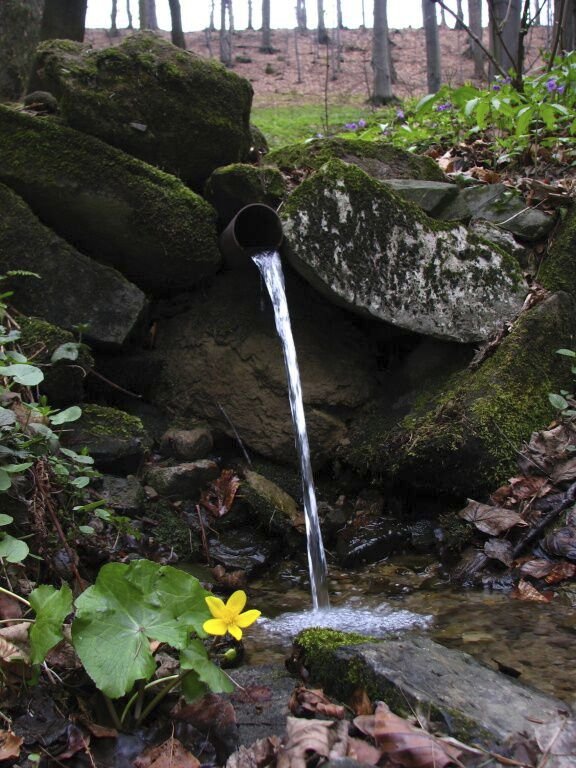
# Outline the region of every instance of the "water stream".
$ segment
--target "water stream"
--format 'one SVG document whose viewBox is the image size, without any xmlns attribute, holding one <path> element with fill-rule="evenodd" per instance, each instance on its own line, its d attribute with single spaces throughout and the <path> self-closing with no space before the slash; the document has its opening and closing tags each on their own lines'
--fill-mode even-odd
<svg viewBox="0 0 576 768">
<path fill-rule="evenodd" d="M 307 549 L 313 610 L 329 608 L 327 566 L 318 515 L 304 410 L 299 370 L 284 285 L 284 278 L 279 254 L 275 252 L 263 252 L 253 256 L 253 260 L 258 267 L 267 287 L 274 308 L 276 328 L 282 343 L 288 382 L 289 398 L 294 428 L 296 448 L 300 463 L 307 538 Z"/>
</svg>

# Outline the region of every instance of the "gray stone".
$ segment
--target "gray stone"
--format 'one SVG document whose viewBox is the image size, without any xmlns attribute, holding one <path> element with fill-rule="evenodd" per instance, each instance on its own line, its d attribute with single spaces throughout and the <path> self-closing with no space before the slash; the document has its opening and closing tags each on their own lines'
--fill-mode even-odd
<svg viewBox="0 0 576 768">
<path fill-rule="evenodd" d="M 142 291 L 113 269 L 97 262 L 80 253 L 42 224 L 31 211 L 24 201 L 4 185 L 0 184 L 0 270 L 4 273 L 10 270 L 28 270 L 38 274 L 41 279 L 23 278 L 16 282 L 11 304 L 24 313 L 33 314 L 72 332 L 77 325 L 86 325 L 85 337 L 96 343 L 116 346 L 124 344 L 136 331 L 147 306 L 146 298 Z"/>
<path fill-rule="evenodd" d="M 146 483 L 156 490 L 161 496 L 176 496 L 186 498 L 193 496 L 208 482 L 217 478 L 220 471 L 216 462 L 208 460 L 200 460 L 195 462 L 190 462 L 166 467 L 158 466 L 150 468 L 146 474 Z"/>
<path fill-rule="evenodd" d="M 210 430 L 205 427 L 196 427 L 198 428 L 188 430 L 180 429 L 170 429 L 163 434 L 160 443 L 160 451 L 162 455 L 185 461 L 192 461 L 204 458 L 211 450 L 213 446 L 213 438 Z"/>
<path fill-rule="evenodd" d="M 441 646 L 427 638 L 411 637 L 372 644 L 350 645 L 331 650 L 327 648 L 322 666 L 311 667 L 312 678 L 323 683 L 337 695 L 350 694 L 362 679 L 372 700 L 382 699 L 395 711 L 406 716 L 421 710 L 426 712 L 429 719 L 438 722 L 444 729 L 448 723 L 452 735 L 467 743 L 477 740 L 484 745 L 496 742 L 501 744 L 511 737 L 523 734 L 535 736 L 541 723 L 562 725 L 563 716 L 571 710 L 564 702 L 525 686 L 485 666 L 467 654 Z"/>
<path fill-rule="evenodd" d="M 541 239 L 549 233 L 554 224 L 554 217 L 526 204 L 519 192 L 503 184 L 495 184 L 465 188 L 461 190 L 457 198 L 436 214 L 445 221 L 464 220 L 472 218 L 484 219 L 502 228 L 527 241 L 533 241 Z"/>
<path fill-rule="evenodd" d="M 111 507 L 119 514 L 128 516 L 134 518 L 140 515 L 143 509 L 146 497 L 143 487 L 137 478 L 133 476 L 129 476 L 125 478 L 108 475 L 104 475 L 101 481 L 101 485 L 99 489 L 99 494 L 106 502 L 107 506 Z"/>
<path fill-rule="evenodd" d="M 221 263 L 215 226 L 215 213 L 210 205 L 177 179 L 98 140 L 46 118 L 37 117 L 0 105 L 0 179 L 24 199 L 42 222 L 81 251 L 115 268 L 138 287 L 155 295 L 164 295 L 188 289 L 216 271 Z"/>
<path fill-rule="evenodd" d="M 300 185 L 287 201 L 281 213 L 288 245 L 287 255 L 292 265 L 318 290 L 326 296 L 356 312 L 374 317 L 404 329 L 441 339 L 469 343 L 484 340 L 517 314 L 528 292 L 520 268 L 512 257 L 469 234 L 463 226 L 454 227 L 436 222 L 355 167 L 333 160 Z"/>
<path fill-rule="evenodd" d="M 153 33 L 130 34 L 120 45 L 97 50 L 70 41 L 50 40 L 39 47 L 34 65 L 34 86 L 50 91 L 58 98 L 60 115 L 69 125 L 178 176 L 195 189 L 200 189 L 203 182 L 216 167 L 247 159 L 252 141 L 249 119 L 253 91 L 250 83 L 216 62 L 181 49 Z"/>
<path fill-rule="evenodd" d="M 492 243 L 506 252 L 516 257 L 521 264 L 527 249 L 516 240 L 512 233 L 484 219 L 472 219 L 468 227 L 469 232 L 476 236 Z"/>
<path fill-rule="evenodd" d="M 281 202 L 285 193 L 285 182 L 280 172 L 276 168 L 269 166 L 257 166 L 246 164 L 232 164 L 216 169 L 210 176 L 205 186 L 204 195 L 217 211 L 222 222 L 226 224 L 233 218 L 240 209 L 249 204 L 258 203 L 267 205 L 275 209 Z"/>
<path fill-rule="evenodd" d="M 424 210 L 429 215 L 434 216 L 435 211 L 450 202 L 457 196 L 459 189 L 457 185 L 446 182 L 405 179 L 389 179 L 383 182 L 404 199 L 414 203 Z"/>
</svg>

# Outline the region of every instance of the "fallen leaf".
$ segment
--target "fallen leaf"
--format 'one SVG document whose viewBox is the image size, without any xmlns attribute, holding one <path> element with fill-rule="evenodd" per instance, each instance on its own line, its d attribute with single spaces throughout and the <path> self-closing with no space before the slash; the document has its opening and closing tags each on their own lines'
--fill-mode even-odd
<svg viewBox="0 0 576 768">
<path fill-rule="evenodd" d="M 457 514 L 459 517 L 474 524 L 478 529 L 487 534 L 493 536 L 497 536 L 515 526 L 526 526 L 526 522 L 515 512 L 509 509 L 487 505 L 469 499 L 467 506 Z"/>
<path fill-rule="evenodd" d="M 527 601 L 542 602 L 551 602 L 553 595 L 551 594 L 546 594 L 539 592 L 532 584 L 521 578 L 516 588 L 512 591 L 511 596 L 516 599 Z"/>
<path fill-rule="evenodd" d="M 287 720 L 285 742 L 280 748 L 276 768 L 306 768 L 310 757 L 317 756 L 329 759 L 338 756 L 342 757 L 346 755 L 348 736 L 348 724 L 344 721 L 336 722 L 329 720 L 312 720 L 296 718 L 288 716 Z"/>
<path fill-rule="evenodd" d="M 209 488 L 202 493 L 200 500 L 200 504 L 212 514 L 216 517 L 221 517 L 229 511 L 233 503 L 238 489 L 240 485 L 240 479 L 230 468 L 222 471 L 220 477 L 209 485 Z"/>
<path fill-rule="evenodd" d="M 291 713 L 299 717 L 316 714 L 317 713 L 336 719 L 343 719 L 346 713 L 344 706 L 332 703 L 325 695 L 321 689 L 308 689 L 302 686 L 295 688 L 290 698 L 288 707 Z"/>
<path fill-rule="evenodd" d="M 365 715 L 372 714 L 374 707 L 365 689 L 363 688 L 356 688 L 352 694 L 348 702 L 350 707 L 356 715 Z"/>
<path fill-rule="evenodd" d="M 0 733 L 0 761 L 9 760 L 9 759 L 18 758 L 20 754 L 20 748 L 24 740 L 23 737 L 19 737 L 11 731 L 1 730 Z"/>
<path fill-rule="evenodd" d="M 559 485 L 566 482 L 573 482 L 576 478 L 576 457 L 572 457 L 569 459 L 556 464 L 551 474 L 551 479 L 554 484 Z"/>
<path fill-rule="evenodd" d="M 353 722 L 356 728 L 366 735 L 370 736 L 389 758 L 393 762 L 406 768 L 443 768 L 451 764 L 462 765 L 457 759 L 462 750 L 441 743 L 432 735 L 411 725 L 408 721 L 394 714 L 384 702 L 379 702 L 373 715 L 356 717 Z"/>
<path fill-rule="evenodd" d="M 27 663 L 29 663 L 29 656 L 22 648 L 1 636 L 0 637 L 0 662 L 9 663 L 20 661 Z"/>
<path fill-rule="evenodd" d="M 249 686 L 244 688 L 240 688 L 234 691 L 230 696 L 232 701 L 242 703 L 261 703 L 269 701 L 272 699 L 272 692 L 270 688 L 266 686 Z"/>
<path fill-rule="evenodd" d="M 276 736 L 271 736 L 264 739 L 261 739 L 253 743 L 249 748 L 242 745 L 230 756 L 226 764 L 226 768 L 265 768 L 263 766 L 274 765 L 276 761 L 276 755 L 280 746 L 280 739 Z"/>
<path fill-rule="evenodd" d="M 352 737 L 349 737 L 348 744 L 348 751 L 347 755 L 358 762 L 376 766 L 382 756 L 382 751 L 375 746 L 364 740 Z"/>
<path fill-rule="evenodd" d="M 552 569 L 545 578 L 546 584 L 553 584 L 576 577 L 576 564 L 567 562 L 555 563 Z"/>
<path fill-rule="evenodd" d="M 207 732 L 216 726 L 219 727 L 230 724 L 236 724 L 236 718 L 233 705 L 223 697 L 216 694 L 210 693 L 190 704 L 185 705 L 172 713 L 174 719 L 184 721 L 203 732 Z"/>
<path fill-rule="evenodd" d="M 198 768 L 200 764 L 196 757 L 187 750 L 178 739 L 171 737 L 160 745 L 148 748 L 138 757 L 133 762 L 134 768 Z"/>
<path fill-rule="evenodd" d="M 564 527 L 549 534 L 541 541 L 541 545 L 545 552 L 556 557 L 564 557 L 571 560 L 576 560 L 576 529 L 571 527 Z"/>
<path fill-rule="evenodd" d="M 17 601 L 5 594 L 0 594 L 0 619 L 5 621 L 10 619 L 14 619 L 16 620 L 22 617 L 22 608 L 18 601 Z"/>
<path fill-rule="evenodd" d="M 492 538 L 485 542 L 484 547 L 484 552 L 489 558 L 498 560 L 509 567 L 513 564 L 513 548 L 511 542 L 502 539 Z"/>
<path fill-rule="evenodd" d="M 67 730 L 67 743 L 63 752 L 58 754 L 58 758 L 61 760 L 70 758 L 79 752 L 87 751 L 90 743 L 90 734 L 85 734 L 82 729 L 73 723 L 69 723 Z"/>
<path fill-rule="evenodd" d="M 541 558 L 525 561 L 520 567 L 520 572 L 521 576 L 529 576 L 536 579 L 540 579 L 544 578 L 553 570 L 554 564 L 547 560 Z"/>
</svg>

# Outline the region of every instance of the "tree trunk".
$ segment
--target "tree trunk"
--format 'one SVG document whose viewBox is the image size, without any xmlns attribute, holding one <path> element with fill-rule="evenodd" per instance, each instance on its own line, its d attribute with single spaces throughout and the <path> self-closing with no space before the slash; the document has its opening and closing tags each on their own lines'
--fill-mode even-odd
<svg viewBox="0 0 576 768">
<path fill-rule="evenodd" d="M 317 39 L 320 44 L 327 44 L 329 40 L 325 24 L 324 0 L 317 0 L 318 23 L 317 34 Z"/>
<path fill-rule="evenodd" d="M 518 47 L 520 27 L 521 0 L 488 0 L 489 16 L 490 51 L 501 67 L 506 71 L 512 70 L 518 75 L 523 74 L 518 69 Z M 490 78 L 496 74 L 490 66 Z"/>
<path fill-rule="evenodd" d="M 215 0 L 211 0 L 210 9 L 209 27 L 208 27 L 210 31 L 215 31 L 215 24 L 214 20 L 215 14 Z"/>
<path fill-rule="evenodd" d="M 139 26 L 140 30 L 146 30 L 150 29 L 149 12 L 149 8 L 147 0 L 139 0 L 138 4 L 139 14 Z"/>
<path fill-rule="evenodd" d="M 307 21 L 306 0 L 296 0 L 296 15 L 297 27 L 300 32 L 305 32 L 307 29 Z"/>
<path fill-rule="evenodd" d="M 231 15 L 231 0 L 221 0 L 221 14 L 220 37 L 220 60 L 226 67 L 232 68 L 232 58 Z"/>
<path fill-rule="evenodd" d="M 185 50 L 186 46 L 185 38 L 182 26 L 180 0 L 169 0 L 169 5 L 171 20 L 171 40 L 174 45 Z"/>
<path fill-rule="evenodd" d="M 436 13 L 436 4 L 427 0 L 422 0 L 422 8 L 426 45 L 427 75 L 427 85 L 429 93 L 435 93 L 439 90 L 441 83 L 441 64 L 438 28 Z"/>
<path fill-rule="evenodd" d="M 39 40 L 40 27 L 42 16 L 42 0 L 1 0 L 0 5 L 0 101 L 16 101 L 24 94 L 35 50 Z"/>
<path fill-rule="evenodd" d="M 248 30 L 252 30 L 254 29 L 253 24 L 253 7 L 252 0 L 248 0 L 248 15 L 247 28 Z"/>
<path fill-rule="evenodd" d="M 468 7 L 469 27 L 472 33 L 480 40 L 482 40 L 482 4 L 481 0 L 468 0 Z M 470 39 L 469 45 L 471 54 L 474 64 L 474 76 L 479 79 L 484 79 L 484 55 L 479 45 Z"/>
<path fill-rule="evenodd" d="M 463 8 L 463 4 L 462 0 L 457 0 L 457 9 L 456 13 L 457 17 L 457 20 L 455 24 L 455 30 L 462 30 L 463 28 L 464 17 Z"/>
<path fill-rule="evenodd" d="M 270 0 L 262 0 L 262 16 L 261 39 L 260 52 L 269 54 L 273 53 L 273 49 L 271 41 L 270 12 Z"/>
<path fill-rule="evenodd" d="M 559 36 L 559 42 L 557 48 L 558 53 L 566 52 L 576 49 L 576 0 L 554 0 L 554 36 Z"/>
<path fill-rule="evenodd" d="M 156 11 L 156 0 L 146 0 L 147 6 L 147 12 L 148 24 L 149 24 L 148 28 L 154 30 L 158 30 L 158 25 Z"/>
<path fill-rule="evenodd" d="M 40 40 L 59 39 L 68 39 L 82 42 L 84 38 L 87 0 L 45 0 L 40 33 Z"/>
<path fill-rule="evenodd" d="M 110 35 L 114 37 L 118 36 L 117 17 L 117 0 L 112 0 L 111 18 Z"/>
<path fill-rule="evenodd" d="M 132 30 L 133 28 L 133 19 L 131 11 L 131 5 L 130 0 L 126 0 L 126 6 L 128 21 L 128 29 Z"/>
<path fill-rule="evenodd" d="M 384 104 L 393 100 L 391 71 L 390 70 L 390 59 L 387 16 L 387 0 L 374 0 L 374 20 L 373 31 L 372 64 L 374 75 L 371 101 L 375 104 Z"/>
<path fill-rule="evenodd" d="M 342 10 L 342 5 L 341 0 L 336 0 L 337 22 L 337 28 L 340 30 L 344 29 Z"/>
</svg>

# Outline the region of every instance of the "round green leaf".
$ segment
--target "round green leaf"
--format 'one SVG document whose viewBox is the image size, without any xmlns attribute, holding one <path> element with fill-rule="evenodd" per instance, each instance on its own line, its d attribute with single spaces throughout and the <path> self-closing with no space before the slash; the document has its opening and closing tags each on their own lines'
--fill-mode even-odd
<svg viewBox="0 0 576 768">
<path fill-rule="evenodd" d="M 60 425 L 66 423 L 72 422 L 77 420 L 81 417 L 82 413 L 81 408 L 77 406 L 72 406 L 60 412 L 49 417 L 50 422 L 54 425 Z"/>
<path fill-rule="evenodd" d="M 63 585 L 58 591 L 52 585 L 41 585 L 32 591 L 29 597 L 30 603 L 36 614 L 36 620 L 30 631 L 31 659 L 34 664 L 42 663 L 47 654 L 63 637 L 62 625 L 65 618 L 72 610 L 72 593 L 68 585 Z"/>
<path fill-rule="evenodd" d="M 16 383 L 21 385 L 30 387 L 35 386 L 42 382 L 44 378 L 43 372 L 38 368 L 36 366 L 24 364 L 15 364 L 13 365 L 3 366 L 0 370 L 1 375 L 13 378 Z"/>
<path fill-rule="evenodd" d="M 66 342 L 68 343 L 61 344 L 53 353 L 51 357 L 51 362 L 54 363 L 60 360 L 69 360 L 74 361 L 78 358 L 79 350 L 79 344 L 75 342 Z"/>
<path fill-rule="evenodd" d="M 25 542 L 6 534 L 2 534 L 0 540 L 0 557 L 11 563 L 18 563 L 23 561 L 29 553 L 29 548 Z"/>
<path fill-rule="evenodd" d="M 559 410 L 563 410 L 568 408 L 569 404 L 565 398 L 561 394 L 551 393 L 548 395 L 550 403 L 553 407 Z"/>
</svg>

